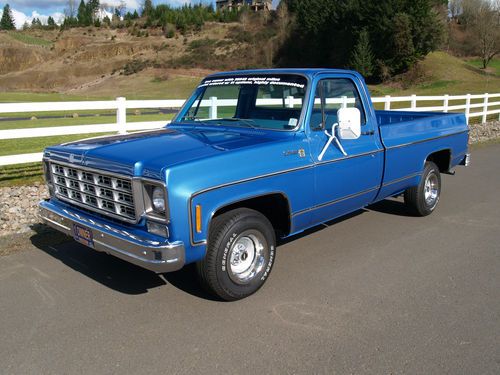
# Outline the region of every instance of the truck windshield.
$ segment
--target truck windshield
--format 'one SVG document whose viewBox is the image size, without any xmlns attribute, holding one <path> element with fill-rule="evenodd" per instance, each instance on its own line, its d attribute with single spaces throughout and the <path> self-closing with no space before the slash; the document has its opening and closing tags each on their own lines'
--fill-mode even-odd
<svg viewBox="0 0 500 375">
<path fill-rule="evenodd" d="M 188 103 L 192 103 L 181 114 L 178 121 L 182 123 L 197 122 L 213 125 L 226 125 L 279 130 L 290 130 L 297 127 L 301 115 L 308 82 L 304 76 L 286 74 L 288 75 L 256 75 L 210 78 L 203 81 L 194 93 Z"/>
</svg>

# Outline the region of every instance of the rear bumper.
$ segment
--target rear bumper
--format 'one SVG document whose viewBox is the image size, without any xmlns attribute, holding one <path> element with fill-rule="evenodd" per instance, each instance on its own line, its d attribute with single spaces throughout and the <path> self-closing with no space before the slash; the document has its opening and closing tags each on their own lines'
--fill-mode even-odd
<svg viewBox="0 0 500 375">
<path fill-rule="evenodd" d="M 460 165 L 466 166 L 466 167 L 470 165 L 471 161 L 471 157 L 470 153 L 468 153 L 464 156 L 463 160 L 460 163 Z"/>
<path fill-rule="evenodd" d="M 77 213 L 48 201 L 41 201 L 39 205 L 39 214 L 42 220 L 49 226 L 69 236 L 73 236 L 73 225 L 76 224 L 86 227 L 92 230 L 94 246 L 95 250 L 107 253 L 121 259 L 157 273 L 162 273 L 176 271 L 183 267 L 185 263 L 185 250 L 183 242 L 170 243 L 167 241 L 162 242 L 146 238 L 142 238 L 126 231 L 89 217 Z"/>
</svg>

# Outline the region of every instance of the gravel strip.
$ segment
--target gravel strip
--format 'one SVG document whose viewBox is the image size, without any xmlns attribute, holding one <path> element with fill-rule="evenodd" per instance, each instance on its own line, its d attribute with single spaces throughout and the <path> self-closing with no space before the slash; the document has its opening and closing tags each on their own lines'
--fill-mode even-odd
<svg viewBox="0 0 500 375">
<path fill-rule="evenodd" d="M 40 221 L 37 215 L 37 210 L 38 202 L 43 199 L 48 197 L 47 187 L 43 184 L 37 184 L 30 186 L 26 186 L 4 187 L 0 188 L 0 237 L 8 235 L 24 233 L 32 231 Z M 471 124 L 470 141 L 472 143 L 484 142 L 491 139 L 500 138 L 500 121 L 483 124 Z"/>
<path fill-rule="evenodd" d="M 46 187 L 42 182 L 31 186 L 22 186 L 4 187 L 0 188 L 0 236 L 17 233 L 24 233 L 30 231 L 32 226 L 40 222 L 37 215 L 38 209 L 38 202 L 43 199 L 48 197 L 48 192 Z"/>
<path fill-rule="evenodd" d="M 482 124 L 470 124 L 470 144 L 478 143 L 490 140 L 497 138 L 500 138 L 500 121 L 493 121 L 495 122 L 490 122 Z"/>
</svg>

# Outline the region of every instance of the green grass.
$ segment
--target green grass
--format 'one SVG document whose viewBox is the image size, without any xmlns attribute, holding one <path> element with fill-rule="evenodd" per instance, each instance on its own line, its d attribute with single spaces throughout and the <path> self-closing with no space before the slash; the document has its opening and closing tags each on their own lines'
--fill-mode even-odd
<svg viewBox="0 0 500 375">
<path fill-rule="evenodd" d="M 96 133 L 94 134 L 67 135 L 48 137 L 30 138 L 26 138 L 11 140 L 0 140 L 0 156 L 41 152 L 46 147 L 52 145 L 78 140 L 84 138 L 88 138 L 110 134 L 116 134 L 114 133 Z"/>
<path fill-rule="evenodd" d="M 110 100 L 115 99 L 110 97 L 87 95 L 71 95 L 59 93 L 47 93 L 25 92 L 0 92 L 0 103 L 39 102 L 48 102 L 71 101 L 105 100 Z"/>
<path fill-rule="evenodd" d="M 43 169 L 41 163 L 31 163 L 29 164 L 25 164 L 15 165 L 0 167 L 0 187 L 8 186 L 23 185 L 27 185 L 43 181 Z"/>
<path fill-rule="evenodd" d="M 50 119 L 24 120 L 0 121 L 0 130 L 33 128 L 54 127 L 65 126 L 84 125 L 107 124 L 116 122 L 116 115 L 111 116 L 102 116 L 80 117 L 75 118 L 71 117 L 64 118 Z M 157 114 L 137 115 L 127 114 L 127 123 L 154 121 L 167 121 L 173 119 L 173 114 Z"/>
<path fill-rule="evenodd" d="M 27 33 L 16 31 L 10 31 L 12 32 L 8 32 L 8 35 L 14 39 L 21 42 L 25 44 L 32 45 L 41 46 L 45 47 L 50 46 L 53 44 L 51 41 L 47 40 L 27 34 Z"/>
<path fill-rule="evenodd" d="M 377 85 L 369 85 L 372 96 L 382 96 L 386 95 L 397 96 L 404 96 L 413 94 L 420 95 L 442 95 L 447 94 L 451 95 L 474 94 L 493 93 L 500 92 L 500 76 L 491 75 L 485 74 L 469 67 L 470 63 L 440 51 L 429 54 L 420 64 L 421 69 L 424 75 L 423 81 L 416 83 L 405 88 L 401 88 L 396 82 L 390 82 Z M 491 63 L 495 66 L 500 63 L 498 59 Z"/>
<path fill-rule="evenodd" d="M 497 58 L 492 60 L 491 61 L 486 69 L 490 71 L 494 74 L 500 77 L 500 58 Z M 475 59 L 473 60 L 469 60 L 467 63 L 472 66 L 481 70 L 483 65 L 481 60 L 479 59 Z"/>
</svg>

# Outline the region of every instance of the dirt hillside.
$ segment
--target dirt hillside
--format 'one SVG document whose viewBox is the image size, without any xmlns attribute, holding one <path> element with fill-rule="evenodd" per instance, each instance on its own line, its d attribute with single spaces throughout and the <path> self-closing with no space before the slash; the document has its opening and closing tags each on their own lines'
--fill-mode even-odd
<svg viewBox="0 0 500 375">
<path fill-rule="evenodd" d="M 126 76 L 128 81 L 134 76 L 135 81 L 140 77 L 151 77 L 161 80 L 174 73 L 172 69 L 178 69 L 184 66 L 181 60 L 188 56 L 192 59 L 196 48 L 204 45 L 207 40 L 223 40 L 233 26 L 229 24 L 206 24 L 201 31 L 184 36 L 179 34 L 171 38 L 166 38 L 161 30 L 138 31 L 126 29 L 81 28 L 62 31 L 44 31 L 0 32 L 0 91 L 65 92 L 84 92 L 94 87 L 104 87 L 108 84 L 119 84 Z M 206 70 L 190 69 L 197 64 L 187 64 L 189 68 L 179 71 L 180 75 L 195 76 L 206 74 Z"/>
</svg>

